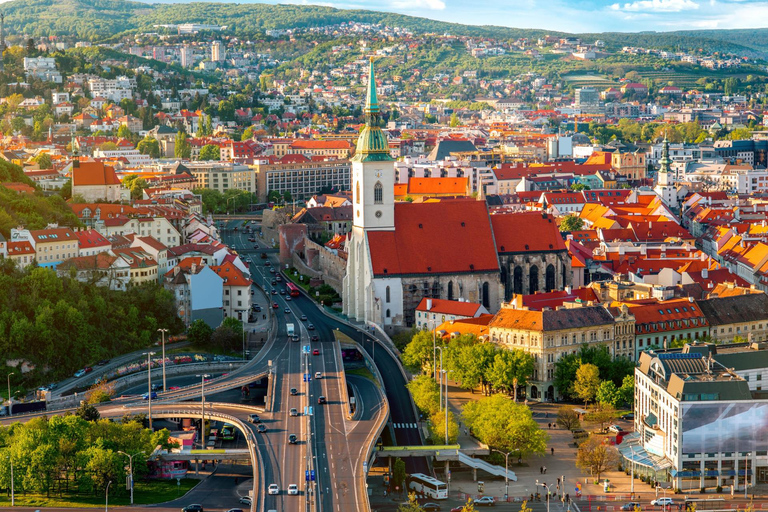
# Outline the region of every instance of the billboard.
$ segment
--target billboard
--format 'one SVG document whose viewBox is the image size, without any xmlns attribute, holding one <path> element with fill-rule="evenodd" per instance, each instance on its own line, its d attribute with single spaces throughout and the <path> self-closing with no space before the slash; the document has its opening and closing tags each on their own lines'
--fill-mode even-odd
<svg viewBox="0 0 768 512">
<path fill-rule="evenodd" d="M 768 402 L 745 402 L 685 403 L 681 406 L 682 436 L 682 453 L 749 452 L 768 450 Z"/>
</svg>

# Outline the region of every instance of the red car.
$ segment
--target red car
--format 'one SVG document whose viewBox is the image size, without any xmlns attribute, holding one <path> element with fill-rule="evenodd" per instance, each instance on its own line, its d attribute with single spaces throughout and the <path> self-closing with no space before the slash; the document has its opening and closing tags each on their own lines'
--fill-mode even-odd
<svg viewBox="0 0 768 512">
<path fill-rule="evenodd" d="M 274 302 L 272 306 L 275 309 L 279 308 L 279 307 L 278 303 Z"/>
<path fill-rule="evenodd" d="M 313 355 L 319 355 L 320 353 L 319 349 L 314 349 L 313 351 Z"/>
</svg>

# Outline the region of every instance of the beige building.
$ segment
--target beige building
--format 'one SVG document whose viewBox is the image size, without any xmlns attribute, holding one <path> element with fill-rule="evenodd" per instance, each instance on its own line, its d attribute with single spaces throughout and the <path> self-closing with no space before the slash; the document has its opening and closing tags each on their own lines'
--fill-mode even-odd
<svg viewBox="0 0 768 512">
<path fill-rule="evenodd" d="M 333 160 L 327 161 L 278 164 L 264 164 L 258 163 L 252 167 L 255 171 L 256 187 L 258 191 L 259 201 L 266 201 L 269 194 L 273 190 L 283 194 L 288 191 L 294 199 L 307 199 L 319 193 L 324 188 L 333 188 L 337 190 L 351 190 L 350 182 L 351 166 L 349 160 Z"/>
<path fill-rule="evenodd" d="M 639 180 L 645 178 L 646 174 L 646 154 L 641 152 L 617 152 L 611 153 L 611 163 L 613 170 L 631 180 Z"/>
<path fill-rule="evenodd" d="M 123 248 L 121 249 L 113 249 L 113 253 L 124 260 L 130 268 L 130 286 L 138 286 L 150 283 L 157 283 L 158 279 L 158 265 L 152 256 L 140 248 Z"/>
<path fill-rule="evenodd" d="M 105 165 L 101 162 L 91 162 L 75 160 L 72 165 L 72 196 L 82 196 L 86 202 L 119 201 L 128 198 L 129 191 L 123 187 L 113 168 Z"/>
<path fill-rule="evenodd" d="M 236 189 L 254 193 L 256 192 L 256 183 L 254 171 L 250 167 L 224 162 L 210 162 L 197 161 L 193 162 L 185 162 L 184 166 L 188 169 L 188 172 L 196 179 L 196 187 L 213 189 L 222 193 L 230 189 Z"/>
<path fill-rule="evenodd" d="M 710 336 L 715 343 L 726 343 L 736 341 L 761 342 L 768 340 L 768 296 L 762 292 L 724 297 L 717 297 L 696 302 L 707 319 L 710 327 Z"/>
<path fill-rule="evenodd" d="M 535 364 L 533 374 L 525 389 L 521 389 L 520 394 L 524 391 L 527 398 L 550 400 L 561 394 L 554 387 L 555 363 L 564 355 L 577 352 L 585 345 L 591 346 L 602 345 L 612 349 L 617 323 L 609 310 L 602 306 L 563 307 L 538 311 L 511 308 L 505 303 L 489 324 L 490 341 L 508 349 L 519 349 L 534 356 Z"/>
<path fill-rule="evenodd" d="M 21 242 L 26 241 L 31 245 L 35 252 L 35 258 L 38 264 L 42 267 L 49 267 L 55 269 L 58 264 L 65 260 L 79 256 L 79 241 L 75 234 L 71 229 L 54 227 L 41 230 L 36 230 L 32 231 L 21 229 L 11 229 L 11 242 Z"/>
</svg>

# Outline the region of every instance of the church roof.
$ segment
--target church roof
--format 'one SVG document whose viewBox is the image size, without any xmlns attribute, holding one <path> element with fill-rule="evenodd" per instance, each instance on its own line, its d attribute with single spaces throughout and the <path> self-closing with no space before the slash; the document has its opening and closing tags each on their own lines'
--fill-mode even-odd
<svg viewBox="0 0 768 512">
<path fill-rule="evenodd" d="M 567 251 L 566 246 L 553 216 L 535 212 L 496 214 L 491 216 L 491 220 L 497 249 L 499 254 L 534 252 Z M 522 235 L 535 233 L 537 236 L 524 236 Z"/>
<path fill-rule="evenodd" d="M 472 200 L 454 200 L 432 203 L 395 203 L 395 231 L 372 231 L 367 234 L 374 277 L 399 275 L 450 274 L 499 271 L 498 258 L 494 248 L 490 222 L 485 203 Z"/>
</svg>

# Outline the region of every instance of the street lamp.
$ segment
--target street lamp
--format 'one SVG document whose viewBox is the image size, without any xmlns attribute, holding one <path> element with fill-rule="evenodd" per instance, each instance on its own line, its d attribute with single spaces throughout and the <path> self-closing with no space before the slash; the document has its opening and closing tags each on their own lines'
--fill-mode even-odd
<svg viewBox="0 0 768 512">
<path fill-rule="evenodd" d="M 204 412 L 205 404 L 205 379 L 211 376 L 208 374 L 204 374 L 200 375 L 195 375 L 202 378 L 201 387 L 201 413 L 202 417 L 201 426 L 201 444 L 204 449 L 205 445 L 205 416 Z"/>
<path fill-rule="evenodd" d="M 503 452 L 497 449 L 492 449 L 492 451 L 495 451 L 505 456 L 505 502 L 508 497 L 508 459 L 509 455 L 513 452 Z"/>
<path fill-rule="evenodd" d="M 147 357 L 148 375 L 148 396 L 147 394 L 148 402 L 148 415 L 149 427 L 152 431 L 152 427 L 151 404 L 152 400 L 151 377 L 151 356 L 156 355 L 155 351 L 146 353 Z"/>
<path fill-rule="evenodd" d="M 227 211 L 227 215 L 229 215 L 228 211 L 228 207 L 229 201 L 231 201 L 235 199 L 235 197 L 233 196 L 226 200 L 226 205 L 225 207 Z"/>
<path fill-rule="evenodd" d="M 156 330 L 161 332 L 162 340 L 162 351 L 163 385 L 163 392 L 166 392 L 166 368 L 165 345 L 165 335 L 170 331 L 164 328 L 160 328 Z"/>
<path fill-rule="evenodd" d="M 7 375 L 8 389 L 8 399 L 9 403 L 8 408 L 8 414 L 11 415 L 12 413 L 12 400 L 10 384 L 10 376 L 15 375 L 15 372 L 11 372 Z"/>
<path fill-rule="evenodd" d="M 15 499 L 14 478 L 14 474 L 12 457 L 8 454 L 8 459 L 10 463 L 11 495 L 11 507 L 15 506 Z"/>
<path fill-rule="evenodd" d="M 135 455 L 146 453 L 143 450 L 131 455 L 123 451 L 116 452 L 122 454 L 129 458 L 129 463 L 130 485 L 130 501 L 132 506 L 134 503 L 134 491 L 133 470 L 132 460 Z"/>
<path fill-rule="evenodd" d="M 107 485 L 106 490 L 105 512 L 108 512 L 108 502 L 109 488 L 112 482 L 111 480 L 110 480 Z"/>
<path fill-rule="evenodd" d="M 440 372 L 436 373 L 439 375 L 444 372 L 443 355 L 443 347 L 436 347 L 436 349 L 440 350 L 441 357 L 440 362 Z M 439 386 L 439 408 L 442 409 L 443 394 L 442 389 L 442 379 L 438 382 Z M 447 402 L 447 396 L 446 398 L 446 404 Z M 435 379 L 437 382 L 437 377 Z"/>
<path fill-rule="evenodd" d="M 536 484 L 537 488 L 539 486 L 543 487 L 547 489 L 547 495 L 546 499 L 547 503 L 547 512 L 550 512 L 550 490 L 546 483 L 541 483 L 540 484 L 538 480 L 536 480 Z"/>
</svg>

